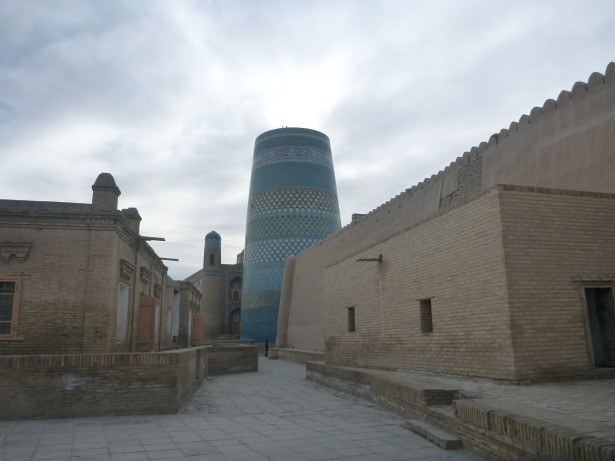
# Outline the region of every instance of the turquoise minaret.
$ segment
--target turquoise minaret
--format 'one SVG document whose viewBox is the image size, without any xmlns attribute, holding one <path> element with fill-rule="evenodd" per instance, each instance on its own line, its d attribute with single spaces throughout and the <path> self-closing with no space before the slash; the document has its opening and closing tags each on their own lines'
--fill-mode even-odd
<svg viewBox="0 0 615 461">
<path fill-rule="evenodd" d="M 265 132 L 256 138 L 253 159 L 246 226 L 243 289 L 241 311 L 241 337 L 261 342 L 268 340 L 273 344 L 276 339 L 277 319 L 284 265 L 287 258 L 303 251 L 340 228 L 340 217 L 333 163 L 329 138 L 321 132 L 303 128 L 282 128 Z"/>
</svg>

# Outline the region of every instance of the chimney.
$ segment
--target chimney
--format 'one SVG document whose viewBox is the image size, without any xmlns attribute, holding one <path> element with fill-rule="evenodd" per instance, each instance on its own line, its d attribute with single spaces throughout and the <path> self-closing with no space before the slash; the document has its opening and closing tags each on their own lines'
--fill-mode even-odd
<svg viewBox="0 0 615 461">
<path fill-rule="evenodd" d="M 142 219 L 138 212 L 137 208 L 131 207 L 132 208 L 122 209 L 120 214 L 127 220 L 129 228 L 137 234 L 139 234 L 140 228 L 140 223 Z"/>
<path fill-rule="evenodd" d="M 118 198 L 121 193 L 114 180 L 113 176 L 108 173 L 100 173 L 92 187 L 93 192 L 92 201 L 92 209 L 95 211 L 117 211 Z"/>
</svg>

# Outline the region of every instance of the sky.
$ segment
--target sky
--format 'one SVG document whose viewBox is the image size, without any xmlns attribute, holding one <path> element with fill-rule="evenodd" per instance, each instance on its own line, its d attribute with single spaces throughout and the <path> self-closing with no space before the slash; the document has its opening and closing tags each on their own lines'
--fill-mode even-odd
<svg viewBox="0 0 615 461">
<path fill-rule="evenodd" d="M 319 0 L 148 0 L 0 0 L 0 198 L 8 199 L 90 203 L 92 184 L 100 172 L 112 173 L 120 190 L 119 208 L 137 207 L 142 217 L 141 235 L 164 237 L 167 241 L 150 243 L 160 256 L 181 259 L 167 264 L 171 278 L 182 279 L 202 268 L 204 235 L 213 229 L 222 235 L 222 262 L 232 264 L 243 246 L 254 139 L 264 131 L 289 125 L 322 130 L 331 140 L 343 226 L 350 222 L 351 213 L 365 213 L 440 170 L 523 115 L 597 71 L 603 73 L 615 56 L 615 3 L 611 0 L 505 1 Z"/>
</svg>

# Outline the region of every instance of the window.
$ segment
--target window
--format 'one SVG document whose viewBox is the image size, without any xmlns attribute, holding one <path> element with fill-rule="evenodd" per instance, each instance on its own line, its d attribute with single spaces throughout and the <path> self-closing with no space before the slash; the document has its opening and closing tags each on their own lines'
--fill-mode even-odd
<svg viewBox="0 0 615 461">
<path fill-rule="evenodd" d="M 420 312 L 421 333 L 433 333 L 432 308 L 431 299 L 425 299 L 419 300 Z"/>
<path fill-rule="evenodd" d="M 350 307 L 346 310 L 348 310 L 348 332 L 354 332 L 356 331 L 355 326 L 355 307 Z"/>
<path fill-rule="evenodd" d="M 230 281 L 229 286 L 229 292 L 230 300 L 233 301 L 240 301 L 241 297 L 241 280 L 240 276 L 235 278 Z"/>
<path fill-rule="evenodd" d="M 124 341 L 126 338 L 128 317 L 129 297 L 129 286 L 123 283 L 119 283 L 118 292 L 118 299 L 116 319 L 116 341 Z"/>
<path fill-rule="evenodd" d="M 21 280 L 17 279 L 18 280 L 0 280 L 0 337 L 13 337 L 17 335 L 18 320 L 19 300 L 20 284 Z"/>
</svg>

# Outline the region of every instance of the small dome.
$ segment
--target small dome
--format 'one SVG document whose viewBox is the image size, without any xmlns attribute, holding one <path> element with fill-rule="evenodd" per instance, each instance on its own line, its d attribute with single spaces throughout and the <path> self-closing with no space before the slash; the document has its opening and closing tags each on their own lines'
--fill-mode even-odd
<svg viewBox="0 0 615 461">
<path fill-rule="evenodd" d="M 211 231 L 205 236 L 205 240 L 221 240 L 221 236 L 215 231 Z"/>
<path fill-rule="evenodd" d="M 115 181 L 113 177 L 110 173 L 102 173 L 100 174 L 99 174 L 94 184 L 94 186 L 101 187 L 117 187 Z"/>
</svg>

